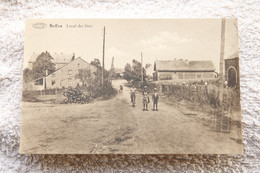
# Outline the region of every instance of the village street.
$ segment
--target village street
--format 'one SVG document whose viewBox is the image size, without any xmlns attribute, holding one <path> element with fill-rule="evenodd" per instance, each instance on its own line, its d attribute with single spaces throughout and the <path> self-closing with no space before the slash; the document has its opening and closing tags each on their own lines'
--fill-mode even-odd
<svg viewBox="0 0 260 173">
<path fill-rule="evenodd" d="M 112 153 L 117 153 L 126 154 L 130 153 L 143 154 L 143 153 L 166 154 L 172 153 L 176 154 L 193 153 L 193 154 L 200 153 L 232 153 L 241 151 L 241 146 L 233 140 L 232 133 L 219 133 L 213 131 L 199 119 L 193 116 L 184 115 L 176 106 L 170 106 L 160 99 L 158 107 L 160 111 L 152 111 L 152 103 L 149 104 L 149 111 L 142 111 L 141 93 L 137 93 L 136 107 L 133 108 L 130 101 L 129 88 L 124 85 L 124 91 L 112 99 L 103 101 L 98 101 L 88 104 L 71 104 L 65 105 L 61 104 L 31 103 L 23 102 L 22 116 L 22 130 L 21 137 L 24 144 L 21 143 L 23 149 L 21 152 L 31 153 L 68 154 L 78 153 L 82 154 L 87 153 L 99 154 Z M 119 85 L 124 83 L 124 80 L 117 80 L 112 82 L 115 88 L 119 89 Z"/>
</svg>

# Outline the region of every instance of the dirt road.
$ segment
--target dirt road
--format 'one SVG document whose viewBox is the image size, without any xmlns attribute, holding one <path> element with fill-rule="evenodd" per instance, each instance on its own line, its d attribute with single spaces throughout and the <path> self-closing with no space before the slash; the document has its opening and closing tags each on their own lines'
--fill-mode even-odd
<svg viewBox="0 0 260 173">
<path fill-rule="evenodd" d="M 74 104 L 70 105 L 46 104 L 42 103 L 23 103 L 22 116 L 21 148 L 20 149 L 21 153 L 48 153 L 52 154 L 57 153 L 61 154 L 64 153 L 100 153 L 121 153 L 125 154 L 132 153 L 140 154 L 147 153 L 155 154 L 182 153 L 192 154 L 203 153 L 225 153 L 238 152 L 241 150 L 241 146 L 233 140 L 232 133 L 220 133 L 212 131 L 201 120 L 185 115 L 177 109 L 179 107 L 170 106 L 160 100 L 158 105 L 159 111 L 151 111 L 152 103 L 149 104 L 149 111 L 142 111 L 141 94 L 137 94 L 136 105 L 135 109 L 131 106 L 129 92 L 129 88 L 124 87 L 124 91 L 112 99 L 104 101 L 97 101 L 93 103 L 82 105 L 78 105 Z M 125 82 L 124 80 L 113 81 L 114 87 L 119 89 L 119 85 Z"/>
</svg>

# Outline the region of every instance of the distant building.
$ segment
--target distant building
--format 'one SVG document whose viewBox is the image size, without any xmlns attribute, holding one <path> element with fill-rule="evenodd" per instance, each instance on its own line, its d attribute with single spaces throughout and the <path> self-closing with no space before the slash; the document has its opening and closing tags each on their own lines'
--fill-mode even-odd
<svg viewBox="0 0 260 173">
<path fill-rule="evenodd" d="M 118 78 L 123 78 L 123 74 L 124 70 L 120 68 L 114 68 L 115 77 Z"/>
<path fill-rule="evenodd" d="M 32 84 L 32 88 L 33 90 L 37 90 L 52 89 L 65 87 L 66 88 L 70 86 L 72 87 L 76 87 L 78 84 L 81 85 L 81 83 L 80 79 L 76 78 L 76 76 L 79 72 L 79 69 L 86 69 L 84 68 L 90 69 L 93 73 L 96 71 L 96 67 L 88 63 L 79 57 L 71 61 L 60 68 L 58 69 L 54 72 L 44 77 L 34 80 Z"/>
<path fill-rule="evenodd" d="M 234 54 L 229 57 L 225 59 L 225 80 L 227 81 L 227 85 L 230 87 L 239 87 L 240 83 L 239 72 L 239 59 L 238 52 L 235 52 Z"/>
<path fill-rule="evenodd" d="M 53 62 L 55 65 L 56 69 L 57 69 L 69 63 L 75 55 L 73 53 L 69 54 L 65 54 L 61 52 L 62 53 L 50 53 L 50 54 L 53 58 Z M 35 62 L 38 57 L 41 53 L 33 53 L 28 62 L 28 68 L 32 69 L 33 62 Z"/>
<path fill-rule="evenodd" d="M 155 81 L 165 81 L 184 82 L 194 82 L 207 81 L 216 79 L 215 65 L 211 62 L 213 61 L 191 61 L 179 59 L 174 59 L 176 60 L 162 61 L 155 61 L 154 68 L 154 76 L 153 76 Z"/>
</svg>

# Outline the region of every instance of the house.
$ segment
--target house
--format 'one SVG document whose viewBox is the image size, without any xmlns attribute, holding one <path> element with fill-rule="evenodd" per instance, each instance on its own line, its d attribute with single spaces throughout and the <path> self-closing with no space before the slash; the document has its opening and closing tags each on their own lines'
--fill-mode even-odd
<svg viewBox="0 0 260 173">
<path fill-rule="evenodd" d="M 176 60 L 161 61 L 159 60 L 154 62 L 154 76 L 153 76 L 155 81 L 173 81 L 178 83 L 181 82 L 197 82 L 213 80 L 217 77 L 216 76 L 215 67 L 212 61 L 191 61 L 180 59 L 174 59 Z"/>
<path fill-rule="evenodd" d="M 96 70 L 96 67 L 88 63 L 79 57 L 75 59 L 70 61 L 70 62 L 58 69 L 54 72 L 44 77 L 34 80 L 32 86 L 33 84 L 32 89 L 35 90 L 55 89 L 56 88 L 66 88 L 70 86 L 72 87 L 76 87 L 79 83 L 80 86 L 81 82 L 80 79 L 76 78 L 76 76 L 79 72 L 79 69 L 90 69 L 92 72 L 93 74 Z"/>
<path fill-rule="evenodd" d="M 114 68 L 115 77 L 118 78 L 123 78 L 123 74 L 124 70 L 120 68 Z"/>
<path fill-rule="evenodd" d="M 238 87 L 240 86 L 239 69 L 239 59 L 238 52 L 236 52 L 230 56 L 229 57 L 225 59 L 225 80 L 227 81 L 227 85 L 230 87 Z"/>
<path fill-rule="evenodd" d="M 67 64 L 71 61 L 74 56 L 75 58 L 75 55 L 73 53 L 69 54 L 64 54 L 63 52 L 59 53 L 55 53 L 43 52 L 42 53 L 46 53 L 50 54 L 51 57 L 53 57 L 53 63 L 55 64 L 55 68 L 58 69 Z M 28 68 L 31 69 L 32 69 L 33 63 L 33 61 L 34 63 L 40 54 L 41 56 L 41 53 L 37 53 L 34 52 L 30 58 L 28 62 Z"/>
</svg>

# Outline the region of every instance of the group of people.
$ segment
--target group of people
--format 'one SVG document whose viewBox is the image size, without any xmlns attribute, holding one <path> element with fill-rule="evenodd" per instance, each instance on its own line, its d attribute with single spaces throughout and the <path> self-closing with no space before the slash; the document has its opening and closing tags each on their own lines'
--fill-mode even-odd
<svg viewBox="0 0 260 173">
<path fill-rule="evenodd" d="M 150 102 L 149 94 L 148 91 L 147 86 L 144 86 L 143 93 L 142 91 L 143 100 L 142 98 L 143 106 L 143 111 L 148 111 L 148 105 Z M 153 109 L 151 110 L 156 111 L 158 111 L 158 106 L 159 96 L 157 92 L 157 90 L 158 89 L 154 88 L 154 91 L 152 95 Z M 133 85 L 130 90 L 131 103 L 133 104 L 133 108 L 135 104 L 136 93 L 136 89 Z"/>
</svg>

